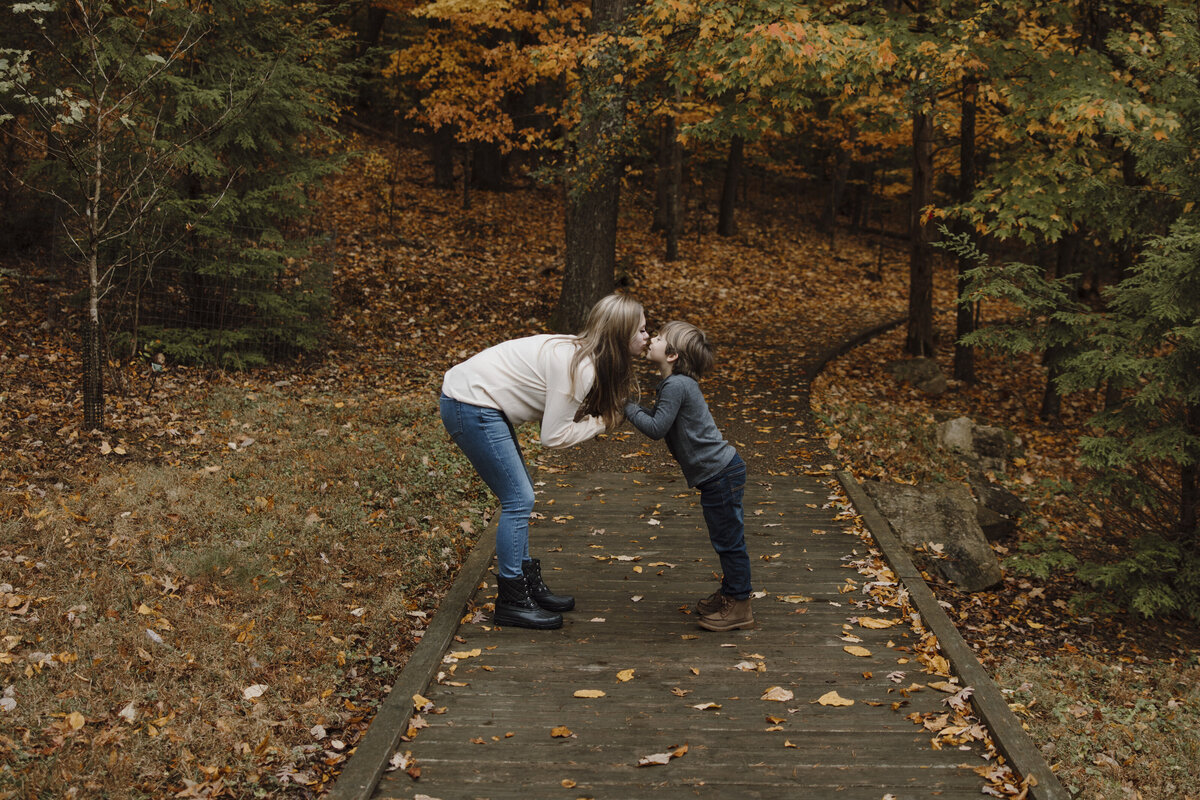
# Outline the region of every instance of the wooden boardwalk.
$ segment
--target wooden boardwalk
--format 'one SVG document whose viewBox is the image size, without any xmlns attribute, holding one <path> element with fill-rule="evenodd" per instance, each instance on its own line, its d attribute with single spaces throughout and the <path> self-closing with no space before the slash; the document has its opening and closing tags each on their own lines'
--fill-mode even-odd
<svg viewBox="0 0 1200 800">
<path fill-rule="evenodd" d="M 754 572 L 756 629 L 719 633 L 700 630 L 689 607 L 716 587 L 717 560 L 709 545 L 697 496 L 679 477 L 632 474 L 550 475 L 540 493 L 532 544 L 551 589 L 575 594 L 578 603 L 561 630 L 491 629 L 486 608 L 496 594 L 494 571 L 478 584 L 437 670 L 440 674 L 423 692 L 437 713 L 422 713 L 416 737 L 398 745 L 409 766 L 386 773 L 374 789 L 374 798 L 491 798 L 670 798 L 675 797 L 916 799 L 980 798 L 985 781 L 973 768 L 985 765 L 980 748 L 931 747 L 931 733 L 906 717 L 914 712 L 945 711 L 942 691 L 901 689 L 943 679 L 923 672 L 911 648 L 918 638 L 906 623 L 878 631 L 852 623 L 857 615 L 896 619 L 894 611 L 864 605 L 863 576 L 852 565 L 867 549 L 829 503 L 830 487 L 818 477 L 751 477 L 746 496 L 746 532 Z M 833 690 L 854 705 L 824 706 L 817 700 Z M 665 765 L 638 766 L 647 757 L 673 753 Z M 603 697 L 577 697 L 579 690 L 603 691 Z M 847 645 L 866 648 L 870 656 L 850 654 Z M 393 705 L 409 703 L 408 697 L 391 697 Z M 769 700 L 771 690 L 791 699 Z"/>
</svg>

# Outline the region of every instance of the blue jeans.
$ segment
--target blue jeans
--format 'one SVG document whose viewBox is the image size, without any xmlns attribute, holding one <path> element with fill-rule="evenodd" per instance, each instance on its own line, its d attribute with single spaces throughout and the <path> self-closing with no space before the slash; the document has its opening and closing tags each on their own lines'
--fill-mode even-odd
<svg viewBox="0 0 1200 800">
<path fill-rule="evenodd" d="M 736 454 L 720 474 L 696 486 L 701 491 L 701 505 L 712 545 L 719 558 L 723 572 L 721 590 L 724 595 L 740 600 L 749 597 L 751 590 L 750 562 L 745 544 L 743 498 L 747 476 L 746 465 L 740 456 Z"/>
<path fill-rule="evenodd" d="M 482 479 L 500 500 L 501 510 L 497 525 L 496 548 L 499 575 L 506 578 L 522 577 L 522 560 L 529 560 L 528 530 L 535 499 L 532 483 L 513 426 L 501 411 L 460 402 L 444 395 L 440 399 L 440 411 L 443 424 L 454 442 L 468 458 Z"/>
</svg>

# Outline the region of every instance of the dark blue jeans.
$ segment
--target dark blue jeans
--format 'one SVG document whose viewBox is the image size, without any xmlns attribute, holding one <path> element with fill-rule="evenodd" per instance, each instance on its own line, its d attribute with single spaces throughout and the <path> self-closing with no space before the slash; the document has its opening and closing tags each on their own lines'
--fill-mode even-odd
<svg viewBox="0 0 1200 800">
<path fill-rule="evenodd" d="M 740 456 L 736 454 L 720 474 L 696 486 L 701 491 L 701 504 L 713 548 L 719 557 L 723 574 L 721 588 L 722 594 L 739 600 L 747 598 L 751 592 L 750 562 L 745 544 L 743 498 L 747 476 L 746 465 Z"/>
<path fill-rule="evenodd" d="M 500 500 L 501 510 L 497 524 L 496 549 L 499 576 L 516 579 L 522 575 L 522 560 L 529 560 L 528 528 L 535 501 L 534 491 L 513 426 L 504 414 L 498 410 L 464 403 L 442 395 L 440 399 L 440 411 L 443 424 L 455 443 L 469 459 L 479 475 Z"/>
</svg>

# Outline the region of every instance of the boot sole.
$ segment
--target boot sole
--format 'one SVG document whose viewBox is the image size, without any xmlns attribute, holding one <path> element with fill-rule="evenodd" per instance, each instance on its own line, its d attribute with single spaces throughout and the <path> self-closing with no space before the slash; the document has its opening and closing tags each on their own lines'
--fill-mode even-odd
<svg viewBox="0 0 1200 800">
<path fill-rule="evenodd" d="M 525 620 L 515 619 L 505 620 L 498 616 L 493 616 L 493 626 L 498 627 L 515 627 L 528 629 L 545 630 L 551 630 L 561 628 L 563 624 L 562 619 L 554 620 L 550 620 L 544 623 L 532 623 Z"/>
<path fill-rule="evenodd" d="M 746 629 L 755 627 L 756 621 L 752 620 L 723 625 L 713 623 L 709 623 L 703 620 L 698 621 L 698 625 L 703 629 L 716 632 L 724 632 L 739 629 Z"/>
</svg>

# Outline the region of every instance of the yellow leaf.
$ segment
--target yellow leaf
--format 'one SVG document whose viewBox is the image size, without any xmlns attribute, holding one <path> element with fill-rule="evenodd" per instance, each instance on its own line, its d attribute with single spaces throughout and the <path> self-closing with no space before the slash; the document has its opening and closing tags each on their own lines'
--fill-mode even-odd
<svg viewBox="0 0 1200 800">
<path fill-rule="evenodd" d="M 573 736 L 572 731 L 565 726 L 557 726 L 552 729 L 550 736 L 553 738 L 567 738 Z"/>
<path fill-rule="evenodd" d="M 598 698 L 606 696 L 605 692 L 601 690 L 591 689 L 582 689 L 574 692 L 573 696 L 577 698 Z"/>
<path fill-rule="evenodd" d="M 482 653 L 480 648 L 476 648 L 469 651 L 461 651 L 453 652 L 449 654 L 451 658 L 460 659 L 464 659 L 478 656 Z"/>
<path fill-rule="evenodd" d="M 818 701 L 821 705 L 830 706 L 850 706 L 854 704 L 853 700 L 841 697 L 836 691 L 831 691 L 820 697 Z"/>
<path fill-rule="evenodd" d="M 563 787 L 568 789 L 576 787 L 577 783 L 570 779 L 564 779 L 560 782 Z"/>
<path fill-rule="evenodd" d="M 963 687 L 943 681 L 929 682 L 928 687 L 947 693 L 956 693 Z"/>
<path fill-rule="evenodd" d="M 897 621 L 866 617 L 860 617 L 858 620 L 859 626 L 872 629 L 883 629 L 891 627 L 899 623 Z"/>
<path fill-rule="evenodd" d="M 414 694 L 412 698 L 415 711 L 423 711 L 433 706 L 432 700 L 431 701 L 420 694 Z"/>
<path fill-rule="evenodd" d="M 722 708 L 720 704 L 712 702 L 697 704 L 692 707 L 698 710 L 718 709 Z"/>
<path fill-rule="evenodd" d="M 794 696 L 793 692 L 778 686 L 772 686 L 764 693 L 760 699 L 770 701 L 786 702 L 792 700 Z"/>
<path fill-rule="evenodd" d="M 873 654 L 866 648 L 854 645 L 843 646 L 844 651 L 852 655 L 860 657 L 869 657 Z"/>
<path fill-rule="evenodd" d="M 140 604 L 137 609 L 137 613 L 144 615 L 152 615 L 156 613 L 155 611 L 144 604 Z"/>
<path fill-rule="evenodd" d="M 78 712 L 72 712 L 64 718 L 72 730 L 78 730 L 85 726 L 86 721 L 82 714 Z"/>
<path fill-rule="evenodd" d="M 617 677 L 618 681 L 623 682 L 627 682 L 633 679 L 635 669 L 627 669 L 621 671 L 617 673 Z"/>
</svg>

